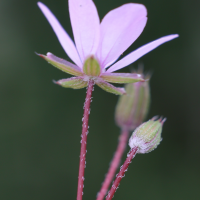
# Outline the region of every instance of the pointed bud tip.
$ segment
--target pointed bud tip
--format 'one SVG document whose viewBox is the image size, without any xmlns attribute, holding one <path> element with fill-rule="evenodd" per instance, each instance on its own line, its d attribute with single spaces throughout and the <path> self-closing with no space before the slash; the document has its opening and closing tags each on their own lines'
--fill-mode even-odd
<svg viewBox="0 0 200 200">
<path fill-rule="evenodd" d="M 155 116 L 150 120 L 154 121 L 158 121 L 163 125 L 167 119 L 168 118 L 163 118 L 162 115 L 159 119 L 159 116 Z"/>
<path fill-rule="evenodd" d="M 162 125 L 164 124 L 167 119 L 168 118 L 162 118 L 162 117 L 159 119 Z"/>
<path fill-rule="evenodd" d="M 150 120 L 154 121 L 158 120 L 159 116 L 157 115 L 155 116 Z"/>
<path fill-rule="evenodd" d="M 140 65 L 138 68 L 139 69 L 135 69 L 131 70 L 131 74 L 136 74 L 138 79 L 138 81 L 143 82 L 149 81 L 151 77 L 151 74 L 149 73 L 144 73 L 143 70 L 144 72 L 143 66 L 142 64 L 142 68 Z"/>
<path fill-rule="evenodd" d="M 148 71 L 150 72 L 145 73 L 144 76 L 145 81 L 149 81 L 151 79 L 152 73 L 153 72 Z"/>
</svg>

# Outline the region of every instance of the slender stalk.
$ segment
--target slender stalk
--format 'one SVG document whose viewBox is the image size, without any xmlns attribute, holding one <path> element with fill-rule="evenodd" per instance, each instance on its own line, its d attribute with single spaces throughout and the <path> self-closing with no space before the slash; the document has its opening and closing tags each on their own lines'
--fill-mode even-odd
<svg viewBox="0 0 200 200">
<path fill-rule="evenodd" d="M 136 154 L 137 153 L 138 147 L 135 147 L 130 150 L 124 163 L 121 167 L 119 173 L 118 173 L 116 178 L 106 198 L 106 200 L 111 200 L 113 198 L 114 194 L 116 191 L 122 178 L 123 178 L 125 173 L 127 170 L 129 165 Z"/>
<path fill-rule="evenodd" d="M 84 105 L 84 111 L 82 128 L 81 143 L 80 157 L 79 166 L 78 186 L 77 191 L 77 200 L 82 200 L 83 191 L 84 183 L 84 175 L 86 159 L 86 149 L 87 141 L 88 127 L 88 123 L 90 111 L 90 106 L 92 93 L 94 84 L 93 80 L 90 80 L 88 84 L 86 97 Z"/>
<path fill-rule="evenodd" d="M 120 135 L 119 137 L 119 141 L 117 149 L 110 165 L 110 167 L 103 183 L 101 189 L 99 193 L 98 192 L 97 200 L 103 200 L 103 198 L 104 198 L 113 179 L 117 169 L 118 168 L 122 157 L 127 145 L 127 141 L 129 136 L 129 131 L 127 130 L 122 130 Z"/>
</svg>

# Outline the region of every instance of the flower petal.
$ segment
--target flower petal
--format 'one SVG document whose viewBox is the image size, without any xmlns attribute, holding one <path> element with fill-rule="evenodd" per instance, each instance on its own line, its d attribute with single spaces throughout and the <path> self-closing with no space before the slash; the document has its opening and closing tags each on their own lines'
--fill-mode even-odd
<svg viewBox="0 0 200 200">
<path fill-rule="evenodd" d="M 124 5 L 109 12 L 103 19 L 100 26 L 100 44 L 98 49 L 97 56 L 101 62 L 101 66 L 106 67 L 108 66 L 118 59 L 119 56 L 137 39 L 142 32 L 146 24 L 147 18 L 147 11 L 144 5 L 140 4 L 129 3 Z"/>
<path fill-rule="evenodd" d="M 73 42 L 69 36 L 60 24 L 56 18 L 53 14 L 43 3 L 39 2 L 37 3 L 39 7 L 43 13 L 50 24 L 56 35 L 61 45 L 65 51 L 67 55 L 71 58 L 71 60 L 75 63 L 80 67 L 82 66 L 82 63 L 79 56 L 76 48 Z"/>
<path fill-rule="evenodd" d="M 100 23 L 96 7 L 93 2 L 92 0 L 69 0 L 69 10 L 71 22 L 72 27 L 75 41 L 79 54 L 83 62 L 87 56 L 94 55 L 96 52 L 99 43 L 100 31 Z"/>
<path fill-rule="evenodd" d="M 134 62 L 141 57 L 154 49 L 160 45 L 166 42 L 176 38 L 180 35 L 177 34 L 172 34 L 174 35 L 170 35 L 162 37 L 147 44 L 137 49 L 123 58 L 119 61 L 110 67 L 107 71 L 108 72 L 113 72 L 122 68 Z"/>
<path fill-rule="evenodd" d="M 108 82 L 101 80 L 97 80 L 99 81 L 95 81 L 95 85 L 96 84 L 101 88 L 107 92 L 112 93 L 117 95 L 121 95 L 126 94 L 126 92 L 124 88 L 115 87 L 114 85 L 108 83 Z"/>
<path fill-rule="evenodd" d="M 62 79 L 56 82 L 55 83 L 62 86 L 62 87 L 76 89 L 80 89 L 86 87 L 87 87 L 88 83 L 89 82 L 83 81 L 83 77 L 71 77 L 73 78 L 63 79 Z"/>
<path fill-rule="evenodd" d="M 121 83 L 119 84 L 124 83 L 122 84 L 127 83 L 132 83 L 141 81 L 145 81 L 144 80 L 141 75 L 142 74 L 130 73 L 102 73 L 100 77 L 105 81 L 113 83 Z"/>
<path fill-rule="evenodd" d="M 77 76 L 82 76 L 83 74 L 80 69 L 80 68 L 73 64 L 63 59 L 57 57 L 51 53 L 47 53 L 47 56 L 40 54 L 36 54 L 43 58 L 49 63 L 53 65 L 55 67 L 69 74 Z"/>
</svg>

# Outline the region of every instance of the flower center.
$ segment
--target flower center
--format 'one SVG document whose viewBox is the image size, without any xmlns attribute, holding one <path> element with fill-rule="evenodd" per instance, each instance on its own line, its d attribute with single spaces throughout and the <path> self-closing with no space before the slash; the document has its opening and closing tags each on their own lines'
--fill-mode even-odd
<svg viewBox="0 0 200 200">
<path fill-rule="evenodd" d="M 94 57 L 95 56 L 91 56 L 85 60 L 83 68 L 83 71 L 86 75 L 91 76 L 99 76 L 101 72 L 101 70 L 100 66 L 98 62 Z"/>
</svg>

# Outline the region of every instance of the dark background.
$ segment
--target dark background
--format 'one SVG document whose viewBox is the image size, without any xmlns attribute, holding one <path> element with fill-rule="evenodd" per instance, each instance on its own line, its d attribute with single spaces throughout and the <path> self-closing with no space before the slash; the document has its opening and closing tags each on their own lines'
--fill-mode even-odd
<svg viewBox="0 0 200 200">
<path fill-rule="evenodd" d="M 80 146 L 81 120 L 83 112 L 83 104 L 85 96 L 85 89 L 78 90 L 66 89 L 53 84 L 52 80 L 58 80 L 69 76 L 53 67 L 34 54 L 35 51 L 41 53 L 51 52 L 60 57 L 68 59 L 50 26 L 36 4 L 37 0 L 0 0 L 0 200 L 49 200 L 76 199 L 77 182 Z M 147 70 L 153 71 L 151 86 L 152 101 L 148 119 L 158 114 L 167 117 L 167 121 L 164 126 L 162 143 L 155 151 L 144 155 L 137 155 L 133 161 L 114 198 L 116 200 L 127 200 L 131 199 L 140 200 L 148 199 L 161 200 L 186 200 L 190 199 L 195 200 L 200 199 L 200 125 L 199 121 L 200 105 L 200 95 L 199 91 L 200 75 L 200 1 L 194 0 L 137 0 L 148 8 L 148 22 L 144 31 L 138 39 L 125 53 L 126 54 L 142 45 L 158 38 L 169 34 L 178 33 L 180 37 L 161 46 L 143 57 L 131 66 L 136 68 L 141 61 Z M 88 138 L 87 166 L 85 176 L 84 199 L 90 200 L 95 199 L 105 175 L 117 144 L 120 129 L 115 125 L 114 114 L 115 107 L 118 97 L 95 87 L 90 118 L 90 131 Z M 72 34 L 68 11 L 67 0 L 42 0 L 56 16 L 72 38 Z M 110 10 L 130 1 L 122 0 L 94 0 L 101 19 Z M 130 67 L 125 67 L 121 72 L 129 72 Z"/>
</svg>

